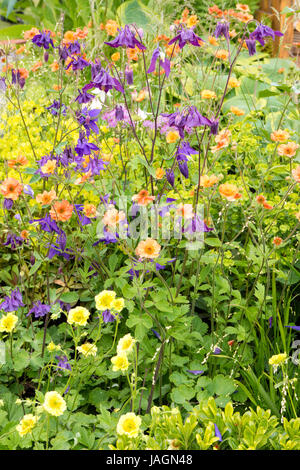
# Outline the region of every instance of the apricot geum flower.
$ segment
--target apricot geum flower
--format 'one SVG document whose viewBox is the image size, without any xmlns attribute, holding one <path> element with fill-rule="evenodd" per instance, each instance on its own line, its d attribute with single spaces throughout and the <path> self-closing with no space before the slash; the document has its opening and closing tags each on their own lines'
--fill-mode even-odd
<svg viewBox="0 0 300 470">
<path fill-rule="evenodd" d="M 27 414 L 23 416 L 23 417 L 20 421 L 20 422 L 16 427 L 16 429 L 21 437 L 23 437 L 27 434 L 31 434 L 38 421 L 39 417 L 32 414 Z"/>
</svg>

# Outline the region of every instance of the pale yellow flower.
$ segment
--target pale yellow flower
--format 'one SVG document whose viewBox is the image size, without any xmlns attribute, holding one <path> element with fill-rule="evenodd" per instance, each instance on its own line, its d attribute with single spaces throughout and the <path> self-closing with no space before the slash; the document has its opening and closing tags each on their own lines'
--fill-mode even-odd
<svg viewBox="0 0 300 470">
<path fill-rule="evenodd" d="M 11 312 L 9 312 L 1 318 L 0 323 L 0 332 L 4 332 L 11 333 L 14 329 L 18 321 L 18 317 Z"/>
<path fill-rule="evenodd" d="M 129 354 L 133 349 L 134 345 L 136 341 L 131 335 L 132 334 L 128 334 L 119 340 L 117 347 L 117 353 L 119 354 L 126 353 L 124 354 Z"/>
<path fill-rule="evenodd" d="M 273 366 L 278 366 L 282 364 L 286 361 L 287 357 L 287 354 L 285 353 L 280 353 L 282 354 L 274 355 L 269 359 L 269 364 Z"/>
<path fill-rule="evenodd" d="M 126 435 L 130 437 L 137 437 L 140 429 L 141 422 L 141 418 L 133 413 L 134 412 L 130 412 L 120 417 L 119 421 L 117 425 L 117 433 L 120 435 Z"/>
<path fill-rule="evenodd" d="M 90 313 L 86 308 L 79 306 L 69 310 L 67 321 L 70 324 L 74 324 L 80 326 L 85 326 L 90 315 Z"/>
<path fill-rule="evenodd" d="M 129 365 L 129 362 L 126 353 L 123 352 L 123 353 L 118 354 L 118 355 L 111 358 L 111 361 L 113 365 L 113 371 L 117 371 L 122 370 L 120 371 L 125 371 L 128 369 Z"/>
<path fill-rule="evenodd" d="M 113 291 L 108 290 L 104 290 L 97 295 L 95 297 L 96 306 L 97 310 L 102 311 L 104 311 L 108 309 L 111 309 L 114 302 L 116 298 L 116 293 Z"/>
<path fill-rule="evenodd" d="M 119 313 L 122 311 L 125 305 L 125 302 L 123 298 L 117 298 L 113 301 L 111 309 Z"/>
<path fill-rule="evenodd" d="M 24 437 L 26 434 L 31 433 L 37 422 L 39 418 L 40 417 L 35 416 L 32 414 L 26 414 L 28 415 L 24 415 L 20 422 L 16 427 L 16 429 L 21 437 Z"/>
<path fill-rule="evenodd" d="M 59 393 L 55 391 L 51 391 L 46 393 L 44 402 L 43 406 L 46 411 L 50 414 L 57 417 L 62 415 L 66 409 L 67 408 L 66 403 L 64 399 Z"/>
<path fill-rule="evenodd" d="M 87 343 L 82 344 L 82 345 L 77 347 L 77 350 L 85 356 L 85 357 L 90 356 L 96 356 L 97 352 L 97 348 L 95 344 Z"/>
</svg>

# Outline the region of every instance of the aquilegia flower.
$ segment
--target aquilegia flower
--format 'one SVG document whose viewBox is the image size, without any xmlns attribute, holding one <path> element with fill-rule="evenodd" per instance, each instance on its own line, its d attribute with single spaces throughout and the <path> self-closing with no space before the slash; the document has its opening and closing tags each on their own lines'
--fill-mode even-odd
<svg viewBox="0 0 300 470">
<path fill-rule="evenodd" d="M 135 49 L 136 45 L 140 50 L 146 50 L 146 48 L 142 43 L 137 40 L 135 35 L 131 30 L 129 25 L 125 25 L 125 27 L 118 30 L 119 32 L 118 36 L 113 40 L 109 42 L 103 42 L 106 44 L 110 46 L 115 48 L 118 47 L 123 47 Z"/>
<path fill-rule="evenodd" d="M 159 46 L 157 46 L 157 47 L 154 51 L 152 56 L 150 65 L 147 71 L 147 73 L 151 73 L 155 71 L 156 65 L 157 60 L 160 59 L 159 62 L 160 66 L 164 69 L 166 76 L 168 77 L 170 73 L 170 61 L 166 58 L 165 57 L 163 61 L 161 58 L 161 54 Z"/>
<path fill-rule="evenodd" d="M 32 41 L 35 45 L 39 47 L 43 47 L 45 49 L 49 49 L 50 44 L 53 48 L 54 46 L 53 41 L 52 41 L 50 32 L 43 31 L 42 33 L 40 30 L 40 34 L 35 35 L 32 39 Z"/>
<path fill-rule="evenodd" d="M 109 90 L 114 89 L 121 92 L 122 93 L 124 93 L 124 90 L 122 86 L 118 80 L 110 75 L 104 68 L 101 68 L 98 74 L 93 77 L 91 82 L 87 84 L 83 87 L 83 91 L 85 91 L 93 88 L 97 88 L 107 93 Z"/>
<path fill-rule="evenodd" d="M 225 39 L 229 40 L 229 23 L 226 21 L 222 21 L 217 23 L 215 31 L 215 37 L 218 38 L 221 36 L 224 36 L 225 38 Z"/>
<path fill-rule="evenodd" d="M 67 109 L 65 105 L 58 100 L 54 100 L 54 101 L 50 106 L 46 107 L 51 113 L 52 115 L 56 116 L 60 113 L 64 116 L 66 116 L 66 113 Z"/>
<path fill-rule="evenodd" d="M 95 109 L 89 110 L 85 107 L 77 114 L 77 119 L 80 124 L 86 129 L 86 134 L 88 138 L 91 130 L 97 134 L 99 134 L 99 129 L 97 123 L 98 118 L 100 111 L 99 109 Z"/>
<path fill-rule="evenodd" d="M 94 97 L 94 95 L 88 93 L 84 90 L 82 90 L 78 89 L 79 95 L 76 97 L 75 101 L 78 101 L 78 103 L 83 104 L 90 102 Z"/>
<path fill-rule="evenodd" d="M 202 42 L 204 42 L 202 38 L 201 38 L 195 34 L 192 28 L 186 29 L 182 26 L 181 25 L 181 29 L 180 29 L 178 34 L 170 41 L 169 41 L 168 45 L 171 45 L 176 42 L 179 41 L 178 43 L 181 50 L 187 43 L 189 43 L 195 46 L 200 47 Z"/>
<path fill-rule="evenodd" d="M 7 312 L 16 311 L 19 307 L 23 307 L 24 305 L 22 298 L 22 295 L 18 287 L 17 289 L 12 290 L 10 294 L 10 295 L 5 296 L 3 301 L 0 304 L 0 309 L 5 311 Z"/>
<path fill-rule="evenodd" d="M 46 304 L 42 304 L 41 301 L 37 300 L 39 301 L 34 302 L 32 307 L 29 311 L 27 315 L 28 317 L 30 314 L 34 314 L 35 318 L 43 317 L 49 313 L 51 308 L 51 305 Z"/>
</svg>

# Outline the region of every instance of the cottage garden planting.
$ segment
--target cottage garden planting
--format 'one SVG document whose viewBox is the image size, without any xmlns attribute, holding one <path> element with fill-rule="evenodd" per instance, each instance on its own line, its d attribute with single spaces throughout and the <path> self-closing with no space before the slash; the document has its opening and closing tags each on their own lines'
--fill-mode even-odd
<svg viewBox="0 0 300 470">
<path fill-rule="evenodd" d="M 124 23 L 117 17 L 107 17 L 101 24 L 91 17 L 83 27 L 66 30 L 63 15 L 52 30 L 45 27 L 24 30 L 24 46 L 4 46 L 1 58 L 0 173 L 1 222 L 0 245 L 0 449 L 71 450 L 85 449 L 210 450 L 300 450 L 299 387 L 299 221 L 299 186 L 300 180 L 298 87 L 299 73 L 295 62 L 271 57 L 268 48 L 281 33 L 255 20 L 246 4 L 225 11 L 212 4 L 200 22 L 196 11 L 183 10 L 173 22 L 157 24 Z"/>
</svg>

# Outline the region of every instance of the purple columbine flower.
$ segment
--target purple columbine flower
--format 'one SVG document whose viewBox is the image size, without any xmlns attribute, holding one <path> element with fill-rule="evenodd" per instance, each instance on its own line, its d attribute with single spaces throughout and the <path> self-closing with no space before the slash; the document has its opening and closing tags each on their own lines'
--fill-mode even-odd
<svg viewBox="0 0 300 470">
<path fill-rule="evenodd" d="M 65 259 L 67 260 L 71 259 L 71 255 L 73 255 L 73 250 L 66 248 L 66 244 L 67 238 L 65 232 L 61 229 L 60 232 L 57 236 L 55 242 L 47 246 L 49 247 L 48 258 L 51 259 L 56 255 L 61 256 Z"/>
<path fill-rule="evenodd" d="M 4 77 L 0 77 L 0 91 L 1 93 L 5 93 L 7 88 L 6 82 L 6 78 Z"/>
<path fill-rule="evenodd" d="M 107 92 L 112 89 L 117 89 L 115 90 L 119 91 L 124 94 L 124 90 L 122 86 L 118 80 L 110 75 L 103 67 L 98 74 L 94 77 L 90 83 L 86 84 L 83 88 L 84 91 L 94 88 L 97 88 L 106 92 Z"/>
<path fill-rule="evenodd" d="M 200 219 L 199 215 L 196 214 L 189 222 L 188 226 L 185 228 L 183 228 L 183 232 L 185 233 L 189 233 L 191 234 L 199 232 L 209 232 L 213 230 L 213 228 L 209 228 L 205 223 L 204 221 Z"/>
<path fill-rule="evenodd" d="M 5 246 L 10 246 L 12 250 L 14 250 L 19 246 L 23 245 L 24 241 L 24 239 L 12 233 L 8 233 L 7 236 L 6 242 L 2 245 Z"/>
<path fill-rule="evenodd" d="M 34 302 L 32 307 L 31 309 L 26 316 L 29 316 L 30 314 L 34 314 L 35 318 L 43 317 L 49 313 L 51 308 L 51 305 L 46 304 L 42 304 L 41 301 L 38 301 Z"/>
<path fill-rule="evenodd" d="M 221 36 L 224 36 L 225 38 L 225 39 L 229 40 L 229 24 L 227 21 L 223 21 L 217 23 L 215 31 L 215 37 L 218 38 Z"/>
<path fill-rule="evenodd" d="M 81 53 L 81 46 L 77 39 L 76 41 L 75 41 L 72 43 L 69 44 L 67 48 L 68 51 L 71 55 L 76 54 L 78 54 L 77 55 Z"/>
<path fill-rule="evenodd" d="M 60 111 L 63 116 L 66 116 L 67 112 L 67 109 L 65 105 L 58 100 L 54 100 L 52 104 L 50 106 L 46 107 L 51 113 L 54 117 L 55 116 L 59 115 Z"/>
<path fill-rule="evenodd" d="M 299 331 L 300 333 L 300 326 L 288 325 L 284 326 L 287 328 L 290 328 L 296 331 Z"/>
<path fill-rule="evenodd" d="M 91 223 L 91 219 L 84 215 L 83 212 L 83 208 L 84 208 L 83 204 L 74 204 L 74 207 L 80 221 L 82 226 L 83 226 L 87 225 Z"/>
<path fill-rule="evenodd" d="M 32 198 L 34 198 L 34 192 L 30 185 L 28 184 L 27 184 L 23 186 L 23 192 L 28 195 Z"/>
<path fill-rule="evenodd" d="M 216 347 L 213 352 L 214 355 L 217 355 L 221 353 L 222 352 L 221 348 L 217 347 Z"/>
<path fill-rule="evenodd" d="M 216 120 L 211 120 L 210 130 L 210 134 L 217 135 L 219 126 L 219 121 L 218 119 Z"/>
<path fill-rule="evenodd" d="M 85 104 L 91 101 L 94 97 L 94 95 L 88 93 L 84 90 L 82 90 L 78 89 L 79 94 L 76 98 L 75 101 L 78 101 L 78 103 L 83 104 Z"/>
<path fill-rule="evenodd" d="M 154 51 L 152 56 L 150 65 L 147 71 L 147 73 L 151 73 L 155 71 L 156 65 L 157 60 L 160 58 L 160 50 L 158 45 L 157 47 Z M 170 73 L 170 62 L 166 57 L 164 61 L 160 59 L 159 63 L 160 65 L 165 71 L 166 76 L 168 77 Z"/>
<path fill-rule="evenodd" d="M 92 175 L 99 175 L 100 173 L 100 171 L 106 170 L 106 165 L 110 164 L 109 163 L 109 162 L 104 161 L 100 158 L 98 156 L 94 155 L 94 156 L 90 158 L 85 168 L 82 168 L 82 171 L 86 172 L 86 173 L 90 171 Z"/>
<path fill-rule="evenodd" d="M 178 34 L 167 44 L 171 45 L 176 42 L 179 41 L 179 46 L 181 50 L 187 43 L 189 43 L 197 47 L 201 47 L 201 42 L 204 42 L 203 39 L 198 36 L 194 33 L 193 29 L 189 28 L 190 29 L 185 29 L 182 25 L 181 28 Z"/>
<path fill-rule="evenodd" d="M 125 78 L 127 82 L 128 85 L 132 85 L 133 83 L 133 70 L 127 65 L 126 64 L 125 73 Z"/>
<path fill-rule="evenodd" d="M 146 50 L 146 47 L 140 42 L 136 39 L 135 35 L 131 30 L 129 26 L 130 25 L 125 25 L 125 27 L 118 30 L 119 32 L 118 36 L 113 40 L 109 42 L 103 42 L 106 44 L 114 48 L 119 47 L 133 48 L 133 50 L 136 46 L 141 50 Z"/>
<path fill-rule="evenodd" d="M 90 63 L 84 59 L 80 56 L 78 57 L 72 57 L 72 59 L 68 65 L 67 64 L 66 70 L 68 70 L 72 65 L 72 70 L 74 71 L 78 70 L 82 70 L 90 65 Z"/>
<path fill-rule="evenodd" d="M 10 295 L 5 296 L 3 301 L 2 301 L 0 305 L 0 309 L 4 310 L 6 312 L 16 311 L 19 307 L 23 307 L 24 305 L 22 298 L 22 295 L 18 287 L 17 289 L 12 290 L 10 294 Z"/>
<path fill-rule="evenodd" d="M 57 368 L 56 370 L 62 369 L 71 371 L 72 369 L 70 363 L 69 364 L 67 356 L 57 356 L 59 355 L 55 356 L 55 359 L 58 360 Z"/>
<path fill-rule="evenodd" d="M 269 328 L 272 328 L 273 318 L 272 316 L 271 316 L 268 321 L 269 323 Z"/>
<path fill-rule="evenodd" d="M 40 34 L 35 35 L 32 39 L 32 41 L 35 45 L 39 47 L 43 47 L 45 49 L 49 49 L 50 44 L 54 49 L 54 46 L 53 41 L 52 41 L 50 32 L 43 31 L 42 33 L 40 30 Z"/>
<path fill-rule="evenodd" d="M 14 201 L 11 199 L 6 199 L 5 197 L 3 204 L 4 209 L 9 210 L 13 207 Z"/>
<path fill-rule="evenodd" d="M 46 214 L 44 218 L 29 220 L 29 223 L 33 223 L 38 222 L 40 226 L 41 230 L 42 230 L 49 233 L 56 232 L 56 233 L 60 233 L 60 230 L 57 224 L 51 217 L 49 214 Z"/>
<path fill-rule="evenodd" d="M 161 336 L 156 330 L 152 329 L 151 330 L 158 339 L 161 340 Z"/>
<path fill-rule="evenodd" d="M 104 324 L 105 323 L 114 322 L 116 320 L 116 316 L 115 316 L 111 314 L 110 310 L 106 310 L 102 312 L 102 316 Z"/>
<path fill-rule="evenodd" d="M 108 123 L 109 127 L 113 128 L 117 126 L 118 122 L 123 122 L 123 124 L 131 124 L 130 118 L 127 109 L 122 105 L 117 105 L 115 108 L 110 111 L 108 111 L 102 115 L 102 119 L 106 120 Z"/>
<path fill-rule="evenodd" d="M 256 54 L 256 40 L 254 39 L 247 39 L 245 40 L 249 53 L 249 55 L 252 56 Z"/>
<path fill-rule="evenodd" d="M 175 179 L 174 172 L 171 168 L 170 170 L 166 170 L 166 178 L 169 183 L 172 187 L 174 187 Z"/>
<path fill-rule="evenodd" d="M 12 77 L 12 83 L 15 84 L 19 84 L 19 85 L 22 90 L 25 84 L 25 78 L 21 78 L 19 70 L 12 69 L 11 71 Z"/>
<path fill-rule="evenodd" d="M 84 133 L 80 132 L 79 138 L 77 144 L 75 148 L 76 153 L 81 157 L 84 155 L 89 155 L 93 152 L 91 151 L 99 150 L 99 149 L 95 144 L 88 142 L 86 138 L 85 137 Z"/>
<path fill-rule="evenodd" d="M 263 47 L 265 45 L 265 41 L 264 38 L 266 37 L 270 37 L 274 40 L 275 40 L 275 36 L 283 36 L 283 33 L 274 30 L 268 26 L 262 24 L 262 23 L 257 26 L 257 28 L 251 34 L 250 32 L 249 38 L 253 40 L 257 40 Z"/>
<path fill-rule="evenodd" d="M 89 137 L 90 135 L 90 131 L 92 131 L 97 134 L 99 134 L 99 129 L 97 123 L 98 117 L 100 113 L 100 109 L 96 109 L 88 110 L 86 107 L 82 109 L 80 113 L 78 113 L 78 117 L 77 119 L 80 124 L 83 125 L 86 130 L 86 136 Z"/>
<path fill-rule="evenodd" d="M 205 372 L 202 370 L 188 370 L 186 371 L 196 376 L 201 375 Z"/>
<path fill-rule="evenodd" d="M 183 160 L 178 160 L 178 166 L 179 170 L 184 177 L 187 178 L 189 177 L 189 172 L 188 168 L 187 161 Z"/>
<path fill-rule="evenodd" d="M 223 441 L 221 433 L 216 424 L 214 424 L 215 431 L 215 435 L 219 440 L 221 442 Z"/>
</svg>

